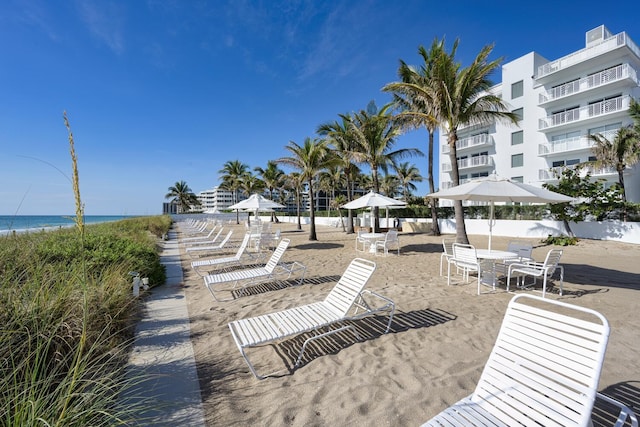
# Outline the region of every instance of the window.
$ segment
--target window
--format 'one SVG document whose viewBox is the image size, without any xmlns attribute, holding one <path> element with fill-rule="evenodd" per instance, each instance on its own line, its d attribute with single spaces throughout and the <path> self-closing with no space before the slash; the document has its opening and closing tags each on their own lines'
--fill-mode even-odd
<svg viewBox="0 0 640 427">
<path fill-rule="evenodd" d="M 579 159 L 569 159 L 571 160 L 567 160 L 566 163 L 567 166 L 575 165 L 581 162 L 580 161 Z"/>
<path fill-rule="evenodd" d="M 524 141 L 523 136 L 523 131 L 516 131 L 518 132 L 513 132 L 511 135 L 511 145 L 516 145 L 523 144 Z"/>
<path fill-rule="evenodd" d="M 593 156 L 589 156 L 588 159 L 588 161 L 592 162 L 597 160 L 597 157 Z"/>
<path fill-rule="evenodd" d="M 511 87 L 511 99 L 514 99 L 523 96 L 523 82 L 522 80 L 520 81 L 512 84 Z"/>
<path fill-rule="evenodd" d="M 516 154 L 511 156 L 511 167 L 522 167 L 523 165 L 523 154 Z"/>
<path fill-rule="evenodd" d="M 518 176 L 514 177 L 511 177 L 511 181 L 516 182 L 522 183 L 524 182 L 523 180 L 523 176 Z"/>
<path fill-rule="evenodd" d="M 565 166 L 565 161 L 563 160 L 559 160 L 561 161 L 556 161 L 552 162 L 552 168 L 561 167 Z"/>
<path fill-rule="evenodd" d="M 516 115 L 517 116 L 517 120 L 520 121 L 523 119 L 523 108 L 519 108 L 512 111 L 512 113 Z"/>
<path fill-rule="evenodd" d="M 488 177 L 489 175 L 489 173 L 487 172 L 478 172 L 480 173 L 475 173 L 471 174 L 471 178 L 473 179 L 477 178 Z"/>
</svg>

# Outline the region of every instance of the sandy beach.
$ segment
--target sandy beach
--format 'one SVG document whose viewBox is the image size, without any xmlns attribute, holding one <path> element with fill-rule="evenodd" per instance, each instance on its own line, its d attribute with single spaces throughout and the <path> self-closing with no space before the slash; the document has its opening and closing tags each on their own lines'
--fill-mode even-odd
<svg viewBox="0 0 640 427">
<path fill-rule="evenodd" d="M 308 226 L 297 232 L 295 224 L 273 224 L 291 243 L 283 258 L 285 262 L 299 261 L 307 267 L 303 285 L 293 286 L 289 283 L 271 283 L 256 287 L 228 302 L 216 302 L 190 266 L 191 258 L 182 252 L 184 283 L 191 323 L 191 331 L 207 422 L 211 426 L 278 425 L 299 426 L 379 425 L 408 426 L 418 425 L 472 392 L 494 343 L 506 306 L 513 295 L 502 288 L 493 293 L 487 286 L 479 297 L 474 277 L 468 284 L 457 275 L 449 287 L 439 274 L 442 237 L 400 233 L 401 255 L 384 257 L 354 251 L 355 235 L 348 235 L 336 228 L 317 226 L 318 242 L 308 241 Z M 612 329 L 599 389 L 614 395 L 622 389 L 635 391 L 635 401 L 624 402 L 637 405 L 640 393 L 640 359 L 636 356 L 640 339 L 640 319 L 637 315 L 640 268 L 640 245 L 582 240 L 575 246 L 563 247 L 562 264 L 565 268 L 564 295 L 559 297 L 556 285 L 548 297 L 595 309 L 606 316 Z M 291 369 L 302 341 L 294 338 L 275 345 L 250 350 L 250 357 L 260 372 L 279 371 L 279 375 L 259 381 L 252 375 L 234 343 L 227 324 L 234 320 L 255 316 L 321 300 L 326 296 L 354 257 L 373 259 L 378 267 L 366 287 L 391 299 L 396 303 L 396 313 L 389 334 L 380 333 L 386 318 L 368 318 L 355 322 L 363 340 L 357 342 L 351 333 L 338 334 L 319 341 L 306 355 L 300 368 Z M 529 239 L 534 245 L 533 257 L 541 261 L 551 247 L 535 239 Z M 487 236 L 469 235 L 470 242 L 479 248 L 487 246 Z M 504 249 L 511 238 L 493 237 L 493 249 Z M 226 225 L 234 228 L 236 240 L 244 234 L 244 225 Z"/>
</svg>

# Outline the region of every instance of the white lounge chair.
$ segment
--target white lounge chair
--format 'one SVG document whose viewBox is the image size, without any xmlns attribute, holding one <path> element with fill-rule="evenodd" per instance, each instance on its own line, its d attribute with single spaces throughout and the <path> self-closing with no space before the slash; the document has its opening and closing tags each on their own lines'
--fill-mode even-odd
<svg viewBox="0 0 640 427">
<path fill-rule="evenodd" d="M 195 246 L 186 248 L 185 251 L 192 257 L 199 252 L 211 252 L 226 249 L 226 245 L 230 238 L 233 233 L 233 230 L 230 230 L 225 237 L 219 244 Z"/>
<path fill-rule="evenodd" d="M 510 301 L 497 339 L 474 392 L 445 410 L 422 426 L 589 426 L 610 329 L 607 320 L 599 313 L 590 309 L 529 295 L 523 294 L 515 297 Z M 622 409 L 621 413 L 625 418 L 630 410 L 618 402 L 613 401 Z M 631 412 L 631 419 L 635 421 L 635 415 Z"/>
<path fill-rule="evenodd" d="M 208 267 L 226 267 L 240 264 L 251 237 L 250 233 L 246 233 L 235 255 L 231 256 L 214 258 L 198 260 L 191 263 L 191 266 L 197 274 L 203 277 L 209 273 L 203 273 L 200 269 Z"/>
<path fill-rule="evenodd" d="M 196 246 L 203 246 L 207 245 L 210 246 L 216 244 L 217 241 L 220 236 L 224 230 L 224 227 L 221 227 L 213 237 L 209 239 L 205 239 L 203 240 L 201 239 L 193 241 L 185 241 L 183 242 L 185 246 L 191 247 Z"/>
<path fill-rule="evenodd" d="M 180 240 L 181 243 L 197 242 L 212 239 L 217 228 L 217 225 L 214 225 L 211 229 L 207 235 L 196 236 L 192 237 L 187 237 Z"/>
<path fill-rule="evenodd" d="M 241 283 L 243 289 L 249 286 L 270 280 L 281 279 L 285 280 L 295 273 L 302 273 L 297 285 L 303 282 L 306 269 L 304 265 L 298 262 L 288 263 L 280 263 L 281 258 L 290 243 L 290 239 L 282 239 L 272 254 L 265 266 L 241 269 L 215 274 L 209 274 L 203 277 L 205 285 L 216 301 L 227 301 L 218 298 L 214 289 L 219 285 L 225 283 L 233 283 L 231 291 L 235 290 Z"/>
<path fill-rule="evenodd" d="M 538 277 L 543 279 L 542 297 L 546 295 L 547 280 L 553 276 L 556 270 L 559 271 L 560 279 L 559 294 L 562 295 L 563 287 L 564 268 L 559 264 L 563 251 L 559 249 L 551 249 L 547 254 L 543 263 L 536 262 L 512 263 L 508 265 L 507 280 L 506 287 L 509 292 L 510 278 L 517 277 L 517 286 L 521 288 L 526 288 L 525 279 L 528 275 L 534 279 L 533 284 L 534 286 Z"/>
<path fill-rule="evenodd" d="M 372 291 L 364 290 L 366 284 L 376 268 L 376 264 L 372 261 L 356 258 L 350 264 L 333 289 L 323 301 L 304 305 L 278 312 L 240 320 L 229 323 L 229 327 L 234 340 L 243 357 L 256 378 L 261 379 L 267 377 L 259 375 L 246 354 L 246 349 L 276 342 L 307 332 L 313 332 L 312 336 L 306 339 L 299 353 L 295 366 L 299 366 L 308 343 L 315 340 L 350 328 L 359 339 L 356 329 L 351 325 L 342 323 L 348 320 L 353 320 L 383 311 L 389 311 L 389 320 L 385 333 L 389 331 L 395 309 L 393 301 Z M 370 295 L 382 300 L 384 304 L 380 307 L 374 308 L 366 301 Z M 326 327 L 328 331 L 322 332 L 318 330 Z"/>
</svg>

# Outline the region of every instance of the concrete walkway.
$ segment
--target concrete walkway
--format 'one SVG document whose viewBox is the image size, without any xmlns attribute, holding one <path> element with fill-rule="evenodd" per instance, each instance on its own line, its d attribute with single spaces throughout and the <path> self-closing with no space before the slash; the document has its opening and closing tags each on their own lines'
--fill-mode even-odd
<svg viewBox="0 0 640 427">
<path fill-rule="evenodd" d="M 169 240 L 164 242 L 164 248 L 161 254 L 161 261 L 166 267 L 167 281 L 165 285 L 153 288 L 143 297 L 145 301 L 143 315 L 136 328 L 134 346 L 129 360 L 128 375 L 133 378 L 144 377 L 142 382 L 132 391 L 133 395 L 143 395 L 147 403 L 143 404 L 148 410 L 140 412 L 137 418 L 139 425 L 150 426 L 205 426 L 201 395 L 193 350 L 190 339 L 190 327 L 186 299 L 182 287 L 183 277 L 176 231 L 169 231 Z"/>
</svg>

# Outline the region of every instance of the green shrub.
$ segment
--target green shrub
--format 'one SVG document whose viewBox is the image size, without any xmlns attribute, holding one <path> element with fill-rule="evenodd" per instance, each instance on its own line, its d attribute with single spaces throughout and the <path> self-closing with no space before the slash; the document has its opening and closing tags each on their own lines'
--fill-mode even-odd
<svg viewBox="0 0 640 427">
<path fill-rule="evenodd" d="M 576 245 L 579 240 L 577 237 L 567 236 L 553 236 L 549 235 L 548 237 L 542 240 L 542 242 L 548 245 L 567 246 L 572 245 Z"/>
</svg>

